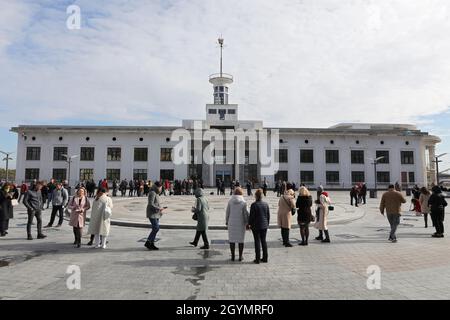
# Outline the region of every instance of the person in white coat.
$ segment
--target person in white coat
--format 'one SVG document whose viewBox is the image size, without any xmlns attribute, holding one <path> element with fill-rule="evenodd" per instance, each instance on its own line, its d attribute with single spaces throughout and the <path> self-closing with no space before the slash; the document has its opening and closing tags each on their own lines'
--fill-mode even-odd
<svg viewBox="0 0 450 320">
<path fill-rule="evenodd" d="M 112 214 L 112 210 L 113 206 L 112 200 L 107 194 L 105 188 L 99 188 L 95 199 L 92 204 L 91 209 L 92 209 L 91 214 L 88 231 L 89 234 L 94 235 L 95 243 L 95 248 L 106 248 L 107 240 L 110 230 L 110 218 Z"/>
<path fill-rule="evenodd" d="M 235 243 L 238 243 L 239 249 L 239 261 L 243 261 L 243 254 L 245 234 L 248 225 L 249 215 L 246 202 L 243 196 L 243 190 L 239 187 L 235 187 L 234 194 L 229 201 L 227 206 L 226 213 L 226 224 L 228 228 L 228 232 L 230 248 L 231 252 L 231 260 L 234 261 L 235 259 Z"/>
</svg>

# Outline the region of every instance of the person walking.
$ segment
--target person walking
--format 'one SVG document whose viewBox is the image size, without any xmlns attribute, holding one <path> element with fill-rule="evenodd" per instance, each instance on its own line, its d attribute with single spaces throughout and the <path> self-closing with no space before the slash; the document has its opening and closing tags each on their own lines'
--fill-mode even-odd
<svg viewBox="0 0 450 320">
<path fill-rule="evenodd" d="M 361 199 L 361 202 L 364 204 L 366 204 L 367 188 L 366 184 L 364 183 L 363 183 L 360 190 L 359 194 Z"/>
<path fill-rule="evenodd" d="M 107 238 L 109 234 L 110 230 L 110 218 L 112 214 L 113 204 L 112 199 L 107 195 L 107 191 L 105 188 L 101 187 L 97 192 L 96 196 L 92 204 L 92 208 L 88 230 L 88 234 L 94 235 L 95 247 L 105 249 L 107 244 Z"/>
<path fill-rule="evenodd" d="M 160 207 L 160 199 L 159 195 L 161 194 L 162 190 L 162 186 L 160 182 L 156 181 L 153 185 L 148 197 L 148 202 L 146 211 L 146 215 L 149 220 L 151 224 L 152 229 L 145 244 L 145 247 L 150 250 L 159 250 L 159 248 L 154 245 L 155 239 L 157 234 L 159 230 L 159 221 L 162 216 L 162 212 L 165 208 Z"/>
<path fill-rule="evenodd" d="M 209 220 L 209 215 L 208 213 L 209 209 L 209 205 L 207 200 L 203 193 L 203 191 L 201 188 L 197 188 L 194 193 L 196 198 L 196 203 L 195 207 L 192 207 L 192 211 L 197 219 L 196 233 L 193 242 L 189 243 L 195 247 L 196 247 L 201 235 L 204 244 L 200 249 L 209 249 L 209 244 L 208 240 L 207 235 Z"/>
<path fill-rule="evenodd" d="M 303 186 L 299 188 L 299 195 L 296 202 L 297 213 L 298 213 L 297 217 L 297 221 L 299 225 L 300 229 L 300 233 L 302 241 L 298 245 L 306 246 L 308 245 L 309 231 L 309 226 L 310 222 L 314 220 L 311 210 L 312 204 L 312 197 L 309 191 L 306 187 Z"/>
<path fill-rule="evenodd" d="M 48 209 L 51 202 L 52 202 L 53 196 L 53 192 L 56 188 L 56 184 L 54 179 L 52 178 L 48 184 L 47 183 L 48 194 L 47 205 L 47 209 Z"/>
<path fill-rule="evenodd" d="M 243 196 L 243 190 L 239 187 L 237 187 L 234 192 L 234 195 L 230 199 L 227 205 L 226 212 L 226 226 L 227 224 L 229 242 L 231 254 L 231 260 L 235 262 L 235 244 L 238 243 L 239 257 L 239 261 L 243 261 L 243 255 L 245 235 L 246 229 L 248 222 L 249 215 L 246 202 Z"/>
<path fill-rule="evenodd" d="M 0 236 L 3 237 L 8 234 L 9 224 L 9 220 L 13 218 L 13 206 L 12 201 L 14 198 L 11 187 L 10 183 L 5 183 L 2 187 L 0 191 Z"/>
<path fill-rule="evenodd" d="M 265 177 L 263 183 L 263 187 L 262 189 L 264 197 L 268 196 L 267 195 L 268 184 L 267 183 L 266 179 Z"/>
<path fill-rule="evenodd" d="M 266 239 L 267 231 L 269 227 L 270 219 L 270 210 L 268 204 L 262 200 L 263 190 L 258 188 L 255 193 L 255 202 L 252 203 L 250 207 L 249 222 L 248 220 L 249 227 L 252 231 L 254 239 L 255 253 L 255 258 L 254 263 L 259 264 L 260 262 L 267 263 L 268 261 L 268 252 Z M 261 260 L 261 247 L 262 248 L 263 255 Z"/>
<path fill-rule="evenodd" d="M 428 201 L 428 206 L 430 207 L 431 215 L 436 232 L 431 236 L 437 238 L 444 238 L 444 227 L 445 207 L 447 206 L 447 202 L 443 196 L 441 188 L 438 186 L 434 186 L 432 189 L 432 193 Z"/>
<path fill-rule="evenodd" d="M 290 231 L 293 212 L 295 209 L 296 205 L 294 201 L 294 191 L 289 188 L 280 198 L 278 202 L 278 208 L 277 219 L 278 225 L 281 229 L 281 234 L 284 247 L 292 247 L 289 241 L 289 231 Z"/>
<path fill-rule="evenodd" d="M 87 192 L 85 188 L 80 188 L 77 192 L 76 196 L 73 197 L 69 204 L 70 214 L 70 218 L 69 225 L 73 227 L 73 231 L 75 239 L 74 244 L 77 248 L 81 248 L 81 240 L 83 229 L 85 225 L 86 217 L 86 213 L 90 208 L 90 204 L 89 200 L 87 196 Z"/>
<path fill-rule="evenodd" d="M 400 192 L 396 190 L 394 185 L 389 185 L 388 191 L 384 193 L 381 199 L 379 208 L 382 216 L 386 210 L 388 220 L 391 228 L 390 235 L 388 240 L 394 243 L 397 242 L 396 233 L 397 228 L 400 223 L 401 211 L 401 205 L 407 201 Z"/>
<path fill-rule="evenodd" d="M 52 208 L 51 217 L 49 223 L 44 227 L 47 228 L 52 227 L 53 224 L 57 213 L 59 214 L 59 219 L 57 227 L 61 227 L 64 217 L 64 209 L 67 205 L 69 198 L 67 190 L 63 188 L 62 183 L 58 182 L 56 185 L 56 189 L 53 190 L 52 199 Z"/>
<path fill-rule="evenodd" d="M 428 205 L 428 202 L 430 198 L 431 194 L 431 193 L 426 187 L 422 187 L 420 190 L 419 202 L 421 207 L 421 213 L 422 213 L 424 217 L 425 227 L 426 229 L 428 226 L 428 214 L 430 213 L 430 209 Z"/>
<path fill-rule="evenodd" d="M 351 189 L 350 194 L 351 202 L 351 206 L 353 206 L 353 201 L 355 201 L 355 207 L 358 207 L 358 196 L 359 194 L 356 186 L 353 186 Z"/>
<path fill-rule="evenodd" d="M 117 180 L 115 178 L 112 183 L 113 191 L 113 197 L 116 197 L 117 196 L 117 192 L 119 185 Z"/>
<path fill-rule="evenodd" d="M 247 194 L 247 196 L 251 196 L 252 194 L 252 184 L 250 180 L 248 180 L 246 184 Z"/>
<path fill-rule="evenodd" d="M 129 184 L 129 197 L 132 197 L 133 195 L 135 184 L 134 185 L 134 180 L 132 179 L 130 179 Z"/>
<path fill-rule="evenodd" d="M 44 204 L 42 196 L 41 191 L 43 185 L 42 182 L 36 182 L 33 186 L 33 188 L 28 190 L 23 199 L 23 203 L 27 209 L 28 218 L 27 225 L 27 240 L 33 240 L 31 233 L 31 228 L 33 221 L 34 217 L 36 217 L 37 223 L 37 239 L 43 239 L 47 237 L 42 232 L 42 221 L 41 217 Z"/>
</svg>

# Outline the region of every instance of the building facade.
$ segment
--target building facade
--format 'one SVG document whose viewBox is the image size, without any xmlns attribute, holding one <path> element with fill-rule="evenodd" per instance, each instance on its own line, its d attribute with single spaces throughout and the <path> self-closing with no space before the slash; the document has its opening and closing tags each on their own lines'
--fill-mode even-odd
<svg viewBox="0 0 450 320">
<path fill-rule="evenodd" d="M 271 187 L 279 179 L 313 186 L 322 185 L 327 188 L 346 189 L 359 182 L 366 182 L 369 187 L 373 187 L 376 181 L 381 186 L 397 182 L 405 186 L 416 185 L 429 185 L 435 181 L 435 145 L 440 142 L 439 138 L 417 129 L 414 125 L 394 124 L 368 124 L 356 123 L 340 124 L 327 128 L 265 128 L 260 120 L 240 120 L 238 116 L 238 104 L 229 104 L 229 90 L 234 77 L 221 71 L 217 74 L 210 75 L 209 81 L 213 86 L 213 103 L 206 105 L 204 120 L 183 120 L 181 127 L 155 126 L 89 126 L 21 125 L 10 130 L 18 134 L 16 182 L 54 179 L 61 180 L 70 180 L 70 184 L 91 179 L 95 181 L 105 178 L 109 180 L 135 179 L 152 180 L 167 179 L 172 180 L 193 177 L 202 179 L 205 185 L 214 186 L 218 178 L 227 182 L 235 179 L 242 182 L 248 180 L 258 183 L 265 179 Z M 193 161 L 202 155 L 209 143 L 204 138 L 212 132 L 225 134 L 225 130 L 259 130 L 263 129 L 277 130 L 279 135 L 278 147 L 272 157 L 279 165 L 278 171 L 262 175 L 261 164 L 249 162 L 250 151 L 260 151 L 261 143 L 260 138 L 251 138 L 241 147 L 233 140 L 228 146 L 215 144 L 214 164 Z M 174 131 L 182 128 L 192 133 L 192 150 L 187 163 L 174 164 L 172 151 L 178 142 L 170 138 Z M 242 148 L 244 162 L 237 161 L 237 148 Z M 215 154 L 219 149 L 226 151 L 230 152 L 219 156 Z M 196 139 L 196 128 L 202 132 Z"/>
</svg>

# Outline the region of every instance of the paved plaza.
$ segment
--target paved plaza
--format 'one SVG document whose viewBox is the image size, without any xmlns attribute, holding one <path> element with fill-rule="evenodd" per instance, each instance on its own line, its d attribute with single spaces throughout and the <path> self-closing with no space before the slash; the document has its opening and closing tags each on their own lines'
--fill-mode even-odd
<svg viewBox="0 0 450 320">
<path fill-rule="evenodd" d="M 7 237 L 0 238 L 0 299 L 246 299 L 450 299 L 450 240 L 431 238 L 432 228 L 424 229 L 423 217 L 416 217 L 408 212 L 409 203 L 404 205 L 405 210 L 398 233 L 399 242 L 394 244 L 387 241 L 389 229 L 387 219 L 378 213 L 378 199 L 368 199 L 368 204 L 358 208 L 350 207 L 348 193 L 331 191 L 330 195 L 336 206 L 336 211 L 330 213 L 330 226 L 331 244 L 323 244 L 313 239 L 318 233 L 311 227 L 310 246 L 298 246 L 299 229 L 291 230 L 292 249 L 282 246 L 279 229 L 273 228 L 268 231 L 269 260 L 267 264 L 254 265 L 253 239 L 250 232 L 247 233 L 243 262 L 231 262 L 225 229 L 210 230 L 209 235 L 212 245 L 209 251 L 190 246 L 195 231 L 191 229 L 165 228 L 158 233 L 160 251 L 149 251 L 143 246 L 149 230 L 140 227 L 112 226 L 107 250 L 84 246 L 79 249 L 73 248 L 73 233 L 67 222 L 60 228 L 44 229 L 48 237 L 43 240 L 26 241 L 26 213 L 22 206 L 17 207 Z M 167 226 L 192 225 L 189 209 L 195 201 L 192 196 L 162 197 L 162 204 L 169 206 L 169 213 L 160 221 Z M 116 205 L 113 214 L 115 220 L 145 225 L 145 199 L 114 199 Z M 211 225 L 223 227 L 225 206 L 228 196 L 208 196 L 212 205 Z M 68 267 L 74 265 L 81 269 L 81 289 L 67 289 Z M 380 268 L 380 289 L 369 290 L 367 285 L 367 268 L 374 265 Z M 269 191 L 269 201 L 272 211 L 272 222 L 276 221 L 275 206 L 277 198 Z M 45 210 L 43 217 L 44 225 L 49 221 L 50 210 Z M 89 240 L 85 235 L 83 244 Z"/>
</svg>

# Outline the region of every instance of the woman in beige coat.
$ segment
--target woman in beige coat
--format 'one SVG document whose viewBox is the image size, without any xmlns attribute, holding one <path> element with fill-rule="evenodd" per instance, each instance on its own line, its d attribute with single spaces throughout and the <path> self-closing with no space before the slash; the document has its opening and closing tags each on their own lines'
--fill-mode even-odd
<svg viewBox="0 0 450 320">
<path fill-rule="evenodd" d="M 107 196 L 105 188 L 100 188 L 97 193 L 96 197 L 92 204 L 92 208 L 89 226 L 88 233 L 94 236 L 96 248 L 106 248 L 107 238 L 109 234 L 110 228 L 110 218 L 112 214 L 112 210 L 113 206 L 111 198 Z"/>
<path fill-rule="evenodd" d="M 295 194 L 292 189 L 288 189 L 284 194 L 284 195 L 280 197 L 278 204 L 278 210 L 277 219 L 278 225 L 281 229 L 281 234 L 284 247 L 292 247 L 289 241 L 289 231 L 291 227 L 293 211 L 291 210 L 295 209 L 296 205 L 294 200 Z"/>
<path fill-rule="evenodd" d="M 318 240 L 321 240 L 321 242 L 325 242 L 329 243 L 330 241 L 329 234 L 327 226 L 327 219 L 329 210 L 328 208 L 331 203 L 327 192 L 323 191 L 320 196 L 317 204 L 319 213 L 318 218 L 319 218 L 317 222 L 316 222 L 314 226 L 319 230 L 319 236 L 314 239 Z M 325 234 L 325 239 L 323 238 L 323 234 Z"/>
<path fill-rule="evenodd" d="M 82 230 L 85 225 L 86 217 L 86 213 L 90 208 L 90 203 L 86 195 L 86 191 L 83 187 L 77 190 L 77 194 L 69 203 L 70 214 L 70 218 L 69 225 L 73 227 L 74 237 L 75 235 L 75 240 L 74 244 L 78 248 L 80 248 L 81 244 Z"/>
<path fill-rule="evenodd" d="M 431 193 L 426 187 L 422 187 L 420 191 L 419 201 L 420 203 L 421 208 L 421 212 L 424 216 L 425 228 L 429 227 L 428 226 L 428 215 L 430 212 L 430 208 L 428 205 L 428 201 L 431 195 Z"/>
</svg>

